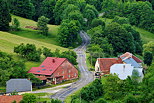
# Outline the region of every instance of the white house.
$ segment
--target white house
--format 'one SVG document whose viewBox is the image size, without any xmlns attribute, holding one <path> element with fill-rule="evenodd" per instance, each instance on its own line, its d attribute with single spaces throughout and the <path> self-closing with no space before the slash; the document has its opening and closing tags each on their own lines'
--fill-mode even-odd
<svg viewBox="0 0 154 103">
<path fill-rule="evenodd" d="M 123 80 L 127 78 L 129 76 L 131 76 L 134 69 L 138 71 L 140 77 L 143 78 L 143 75 L 142 68 L 135 68 L 130 64 L 115 64 L 111 66 L 110 69 L 110 73 L 113 74 L 114 74 L 114 73 L 118 75 L 119 78 Z"/>
<path fill-rule="evenodd" d="M 140 78 L 140 82 L 144 76 L 143 73 L 142 60 L 141 60 L 132 54 L 128 52 L 127 52 L 117 58 L 98 58 L 95 65 L 95 72 L 100 72 L 102 74 L 107 74 L 111 73 L 114 74 L 114 73 L 118 75 L 119 78 L 123 80 L 125 79 L 129 76 L 131 76 L 134 69 L 138 71 Z"/>
</svg>

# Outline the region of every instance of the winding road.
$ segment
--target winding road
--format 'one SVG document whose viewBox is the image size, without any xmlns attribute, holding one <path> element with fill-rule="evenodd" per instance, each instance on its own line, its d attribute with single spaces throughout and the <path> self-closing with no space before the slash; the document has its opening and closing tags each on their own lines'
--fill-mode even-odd
<svg viewBox="0 0 154 103">
<path fill-rule="evenodd" d="M 80 76 L 81 75 L 79 80 L 76 82 L 72 83 L 72 85 L 67 87 L 68 88 L 63 89 L 55 94 L 51 96 L 51 98 L 58 99 L 62 100 L 63 102 L 67 96 L 73 93 L 86 85 L 94 80 L 93 77 L 93 73 L 88 70 L 86 63 L 86 55 L 85 50 L 86 52 L 86 47 L 90 42 L 90 38 L 84 31 L 80 31 L 80 34 L 79 32 L 81 39 L 82 37 L 82 44 L 78 47 L 75 49 L 73 50 L 76 52 L 77 56 L 78 67 L 80 72 Z"/>
</svg>

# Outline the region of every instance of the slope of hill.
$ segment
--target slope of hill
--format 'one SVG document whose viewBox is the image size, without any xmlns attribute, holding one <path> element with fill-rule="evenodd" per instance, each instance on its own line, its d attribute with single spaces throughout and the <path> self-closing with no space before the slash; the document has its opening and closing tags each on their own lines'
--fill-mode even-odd
<svg viewBox="0 0 154 103">
<path fill-rule="evenodd" d="M 10 16 L 12 16 L 12 20 L 13 22 L 13 18 L 17 18 L 19 20 L 20 24 L 20 30 L 18 31 L 10 31 L 11 34 L 13 34 L 28 38 L 44 42 L 52 44 L 59 45 L 57 38 L 57 35 L 59 26 L 55 25 L 48 25 L 49 31 L 49 35 L 47 36 L 42 35 L 38 33 L 38 30 L 34 30 L 30 28 L 24 28 L 27 26 L 37 27 L 37 22 L 36 22 L 32 20 L 28 19 L 13 15 Z M 12 25 L 12 23 L 9 24 Z"/>
<path fill-rule="evenodd" d="M 25 28 L 25 26 L 37 26 L 37 22 L 36 22 L 32 20 L 20 17 L 19 16 L 11 15 L 12 17 L 13 18 L 11 19 L 16 18 L 18 19 L 20 23 L 20 27 L 23 28 Z M 60 26 L 54 25 L 48 25 L 49 29 L 49 33 L 53 35 L 51 36 L 56 36 L 58 32 L 58 27 Z"/>
<path fill-rule="evenodd" d="M 51 49 L 52 51 L 56 49 L 56 48 L 61 50 L 62 51 L 68 50 L 66 48 L 62 48 L 62 47 L 47 43 L 31 39 L 15 35 L 14 35 L 10 33 L 0 31 L 0 50 L 8 53 L 13 53 L 13 50 L 14 46 L 18 45 L 19 44 L 23 43 L 27 44 L 25 43 L 35 44 L 37 48 L 38 47 L 42 47 L 43 46 Z"/>
</svg>

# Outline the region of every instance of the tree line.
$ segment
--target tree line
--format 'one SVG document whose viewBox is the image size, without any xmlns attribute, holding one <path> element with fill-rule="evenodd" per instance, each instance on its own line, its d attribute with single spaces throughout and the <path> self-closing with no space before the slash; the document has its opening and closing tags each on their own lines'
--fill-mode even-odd
<svg viewBox="0 0 154 103">
<path fill-rule="evenodd" d="M 28 60 L 28 61 L 32 61 L 39 62 L 41 59 L 41 54 L 43 54 L 45 58 L 50 57 L 56 57 L 63 58 L 67 58 L 72 64 L 77 65 L 77 64 L 76 60 L 77 56 L 75 52 L 70 50 L 62 52 L 61 53 L 59 49 L 56 49 L 56 50 L 52 52 L 51 49 L 45 47 L 39 48 L 37 49 L 35 45 L 33 44 L 25 44 L 21 43 L 20 45 L 14 47 L 14 52 L 21 56 L 22 57 Z"/>
</svg>

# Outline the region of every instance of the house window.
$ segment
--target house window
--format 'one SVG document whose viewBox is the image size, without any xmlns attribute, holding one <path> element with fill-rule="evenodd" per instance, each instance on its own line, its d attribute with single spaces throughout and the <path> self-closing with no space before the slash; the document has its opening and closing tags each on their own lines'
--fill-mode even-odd
<svg viewBox="0 0 154 103">
<path fill-rule="evenodd" d="M 70 78 L 70 75 L 67 76 Z"/>
<path fill-rule="evenodd" d="M 64 74 L 64 71 L 62 71 L 62 74 Z"/>
<path fill-rule="evenodd" d="M 73 75 L 76 76 L 76 73 Z"/>
<path fill-rule="evenodd" d="M 70 73 L 72 71 L 69 70 L 68 72 Z"/>
</svg>

